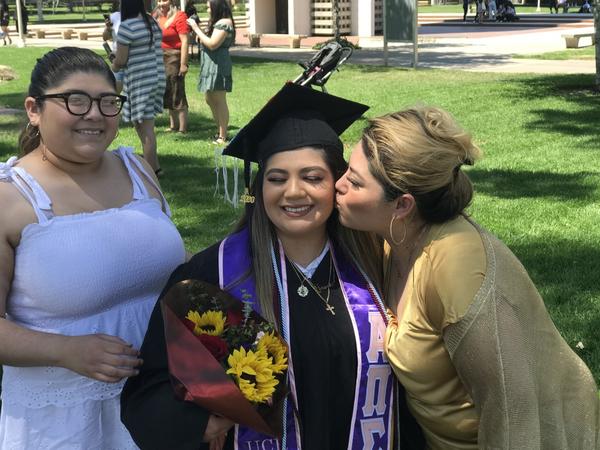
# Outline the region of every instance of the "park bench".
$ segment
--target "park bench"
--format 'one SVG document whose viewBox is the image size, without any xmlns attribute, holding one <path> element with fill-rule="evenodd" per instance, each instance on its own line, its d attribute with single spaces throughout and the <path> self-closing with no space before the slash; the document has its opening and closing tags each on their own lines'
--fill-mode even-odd
<svg viewBox="0 0 600 450">
<path fill-rule="evenodd" d="M 566 48 L 577 48 L 586 46 L 591 45 L 595 45 L 595 32 L 574 32 L 572 33 L 562 34 L 562 36 L 565 40 L 566 44 Z M 590 38 L 590 40 L 585 42 L 591 42 L 588 44 L 580 46 L 580 40 L 583 38 Z"/>
<path fill-rule="evenodd" d="M 43 39 L 45 38 L 62 36 L 63 39 L 71 39 L 75 32 L 71 29 L 36 29 L 35 32 L 35 37 L 39 39 Z"/>
<path fill-rule="evenodd" d="M 269 38 L 287 38 L 289 43 L 289 48 L 300 48 L 301 40 L 307 37 L 306 35 L 292 34 L 277 34 L 255 33 L 247 33 L 243 35 L 249 39 L 250 47 L 260 47 L 260 41 L 262 37 Z"/>
<path fill-rule="evenodd" d="M 95 38 L 104 36 L 102 31 L 94 30 L 81 30 L 79 31 L 78 32 L 78 39 L 81 40 L 87 40 L 90 38 Z"/>
</svg>

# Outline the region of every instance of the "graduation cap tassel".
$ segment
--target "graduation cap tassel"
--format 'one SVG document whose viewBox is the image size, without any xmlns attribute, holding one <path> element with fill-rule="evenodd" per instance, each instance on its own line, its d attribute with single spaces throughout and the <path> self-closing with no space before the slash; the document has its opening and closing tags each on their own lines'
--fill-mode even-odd
<svg viewBox="0 0 600 450">
<path fill-rule="evenodd" d="M 226 202 L 231 204 L 234 208 L 238 208 L 239 198 L 239 184 L 238 180 L 239 166 L 239 161 L 234 160 L 232 167 L 233 183 L 233 191 L 231 196 L 229 192 L 228 169 L 228 162 L 230 158 L 222 154 L 222 149 L 216 147 L 214 154 L 214 160 L 216 179 L 216 183 L 213 196 L 219 195 L 220 173 L 221 171 L 222 173 L 224 194 L 223 195 Z"/>
<path fill-rule="evenodd" d="M 221 164 L 223 172 L 224 190 L 224 195 L 225 201 L 231 204 L 235 208 L 237 208 L 238 204 L 238 162 L 234 160 L 232 168 L 233 176 L 233 192 L 230 196 L 229 192 L 229 188 L 228 173 L 227 174 L 229 157 L 221 155 Z"/>
<path fill-rule="evenodd" d="M 239 194 L 238 185 L 238 174 L 239 160 L 236 159 L 234 163 L 233 169 L 234 179 L 234 185 L 233 204 L 234 208 L 237 208 L 239 204 L 239 197 L 238 192 Z"/>
<path fill-rule="evenodd" d="M 223 173 L 224 195 L 224 200 L 228 203 L 233 204 L 231 199 L 229 195 L 228 185 L 227 164 L 227 160 L 225 156 L 221 156 L 221 165 Z"/>
<path fill-rule="evenodd" d="M 215 168 L 214 169 L 216 176 L 216 180 L 215 189 L 212 197 L 216 197 L 219 193 L 219 175 L 220 171 L 219 160 L 220 149 L 216 148 L 215 147 L 214 154 L 214 164 Z"/>
</svg>

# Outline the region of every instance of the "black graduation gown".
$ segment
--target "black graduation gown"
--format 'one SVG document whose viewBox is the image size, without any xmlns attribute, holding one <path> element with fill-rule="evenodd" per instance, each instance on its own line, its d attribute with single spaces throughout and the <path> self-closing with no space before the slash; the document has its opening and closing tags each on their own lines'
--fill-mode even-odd
<svg viewBox="0 0 600 450">
<path fill-rule="evenodd" d="M 296 381 L 303 448 L 309 450 L 346 450 L 352 414 L 357 362 L 353 330 L 338 282 L 332 284 L 329 303 L 335 308 L 335 315 L 329 314 L 323 301 L 305 281 L 309 294 L 304 299 L 296 293 L 301 281 L 299 276 L 288 263 L 288 290 L 290 297 L 291 350 Z M 128 380 L 121 396 L 121 418 L 138 446 L 144 450 L 163 449 L 193 450 L 207 448 L 201 441 L 210 413 L 197 405 L 176 399 L 169 379 L 162 316 L 159 302 L 151 315 L 148 331 L 141 349 L 141 357 L 144 361 L 139 375 Z M 177 282 L 187 279 L 199 279 L 218 286 L 218 244 L 194 256 L 191 261 L 181 266 L 173 273 L 164 291 Z M 331 259 L 327 253 L 312 278 L 318 286 L 328 285 Z M 229 432 L 226 448 L 233 448 L 233 433 Z M 337 281 L 333 272 L 333 281 Z"/>
</svg>

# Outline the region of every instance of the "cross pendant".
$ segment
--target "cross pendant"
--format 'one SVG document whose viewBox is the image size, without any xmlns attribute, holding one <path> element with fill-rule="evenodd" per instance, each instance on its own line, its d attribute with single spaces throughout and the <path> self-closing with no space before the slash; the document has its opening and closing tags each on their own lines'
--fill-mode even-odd
<svg viewBox="0 0 600 450">
<path fill-rule="evenodd" d="M 331 313 L 331 314 L 335 316 L 335 314 L 334 307 L 331 305 L 327 304 L 326 306 L 326 310 Z"/>
</svg>

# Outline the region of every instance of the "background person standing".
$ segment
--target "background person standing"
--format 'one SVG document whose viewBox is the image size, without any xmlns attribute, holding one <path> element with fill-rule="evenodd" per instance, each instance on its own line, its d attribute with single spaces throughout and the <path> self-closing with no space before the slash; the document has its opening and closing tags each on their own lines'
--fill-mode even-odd
<svg viewBox="0 0 600 450">
<path fill-rule="evenodd" d="M 162 31 L 162 46 L 164 60 L 166 80 L 166 87 L 163 102 L 163 107 L 169 110 L 170 131 L 183 133 L 187 132 L 188 104 L 185 91 L 185 77 L 188 71 L 189 27 L 187 23 L 187 15 L 178 9 L 172 0 L 159 0 L 154 14 Z"/>
<path fill-rule="evenodd" d="M 10 37 L 8 28 L 9 24 L 10 16 L 9 6 L 8 5 L 7 0 L 0 0 L 0 28 L 3 34 L 3 45 L 6 45 L 7 38 L 9 45 L 13 43 Z"/>
<path fill-rule="evenodd" d="M 146 12 L 144 0 L 123 0 L 121 4 L 121 22 L 117 38 L 117 52 L 112 64 L 113 71 L 125 70 L 123 93 L 128 97 L 123 109 L 122 117 L 125 122 L 133 122 L 134 126 L 142 144 L 144 157 L 158 177 L 162 174 L 158 159 L 156 137 L 154 128 L 155 116 L 163 112 L 163 96 L 165 89 L 165 76 L 162 51 L 161 47 L 162 33 L 159 26 L 153 18 Z"/>
<path fill-rule="evenodd" d="M 116 54 L 117 46 L 117 37 L 118 31 L 121 21 L 121 16 L 119 3 L 113 3 L 113 10 L 109 16 L 104 15 L 105 21 L 105 28 L 102 37 L 104 41 L 112 41 L 111 45 L 113 54 Z M 117 83 L 117 91 L 121 92 L 123 87 L 124 71 L 120 70 L 121 71 L 113 72 Z M 113 55 L 108 57 L 112 61 Z"/>
<path fill-rule="evenodd" d="M 208 34 L 205 34 L 194 20 L 188 18 L 188 23 L 197 36 L 202 46 L 200 74 L 198 90 L 205 93 L 206 102 L 210 108 L 219 131 L 214 137 L 214 144 L 224 144 L 227 140 L 227 133 L 229 118 L 229 111 L 226 99 L 226 93 L 232 91 L 232 64 L 228 49 L 235 43 L 235 25 L 232 14 L 229 0 L 209 0 L 207 3 L 210 20 Z"/>
</svg>

